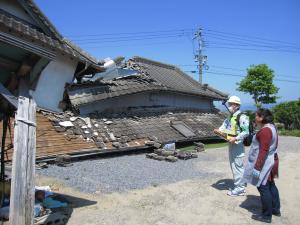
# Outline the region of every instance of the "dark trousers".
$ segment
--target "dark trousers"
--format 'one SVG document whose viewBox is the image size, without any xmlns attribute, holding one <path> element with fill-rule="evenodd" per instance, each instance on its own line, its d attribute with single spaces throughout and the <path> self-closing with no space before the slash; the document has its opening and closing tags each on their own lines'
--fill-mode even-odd
<svg viewBox="0 0 300 225">
<path fill-rule="evenodd" d="M 269 181 L 265 184 L 267 185 L 260 185 L 258 188 L 259 194 L 260 192 L 262 207 L 262 212 L 263 216 L 268 217 L 272 217 L 272 213 L 276 213 L 280 212 L 280 202 L 279 193 L 274 181 Z"/>
</svg>

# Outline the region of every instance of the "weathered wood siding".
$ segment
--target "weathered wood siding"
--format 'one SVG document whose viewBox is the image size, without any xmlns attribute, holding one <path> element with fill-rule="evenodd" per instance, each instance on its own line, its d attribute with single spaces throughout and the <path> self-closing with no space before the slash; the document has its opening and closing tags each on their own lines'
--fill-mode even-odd
<svg viewBox="0 0 300 225">
<path fill-rule="evenodd" d="M 66 136 L 62 133 L 57 132 L 53 127 L 50 121 L 40 113 L 37 113 L 37 132 L 36 151 L 36 155 L 37 159 L 42 157 L 53 156 L 59 154 L 64 154 L 84 150 L 95 149 L 96 147 L 94 143 L 89 143 L 82 139 L 78 137 L 77 139 L 72 139 L 71 141 L 67 140 Z M 7 153 L 5 159 L 10 161 L 12 157 L 12 153 L 13 149 L 10 148 L 11 142 L 9 133 L 7 133 L 6 141 L 6 145 Z M 11 121 L 12 141 L 14 137 L 13 120 L 13 118 Z M 0 135 L 2 135 L 2 121 L 0 124 Z"/>
</svg>

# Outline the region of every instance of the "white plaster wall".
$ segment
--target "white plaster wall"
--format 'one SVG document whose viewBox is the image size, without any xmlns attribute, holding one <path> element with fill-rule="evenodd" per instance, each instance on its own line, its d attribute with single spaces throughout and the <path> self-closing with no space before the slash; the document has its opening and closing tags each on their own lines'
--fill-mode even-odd
<svg viewBox="0 0 300 225">
<path fill-rule="evenodd" d="M 0 3 L 0 8 L 22 19 L 27 21 L 28 22 L 32 24 L 37 25 L 35 21 L 28 15 L 20 4 L 15 0 L 1 0 Z"/>
<path fill-rule="evenodd" d="M 128 107 L 148 106 L 161 106 L 161 105 L 169 107 L 187 108 L 205 110 L 211 110 L 213 106 L 211 100 L 199 97 L 197 97 L 172 93 L 166 93 L 163 92 L 159 93 L 148 93 L 134 94 L 126 96 L 109 99 L 91 104 L 82 105 L 80 108 L 80 113 L 84 115 L 94 111 L 102 112 L 107 110 L 116 112 Z"/>
<path fill-rule="evenodd" d="M 50 62 L 47 66 L 42 72 L 39 78 L 35 91 L 32 91 L 32 95 L 36 102 L 39 107 L 54 111 L 60 112 L 62 110 L 58 108 L 58 104 L 63 98 L 65 83 L 69 83 L 72 81 L 75 71 L 77 65 L 77 61 L 69 59 L 68 57 L 58 56 L 55 60 Z"/>
</svg>

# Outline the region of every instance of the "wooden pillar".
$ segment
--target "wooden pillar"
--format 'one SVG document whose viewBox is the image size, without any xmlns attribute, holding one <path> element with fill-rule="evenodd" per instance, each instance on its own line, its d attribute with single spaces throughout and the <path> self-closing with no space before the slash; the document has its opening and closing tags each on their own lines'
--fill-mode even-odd
<svg viewBox="0 0 300 225">
<path fill-rule="evenodd" d="M 10 208 L 9 225 L 33 225 L 34 213 L 34 186 L 35 168 L 36 146 L 36 104 L 33 99 L 26 97 L 20 96 L 18 100 L 18 109 L 15 118 L 14 149 L 12 165 L 11 197 L 10 198 Z"/>
</svg>

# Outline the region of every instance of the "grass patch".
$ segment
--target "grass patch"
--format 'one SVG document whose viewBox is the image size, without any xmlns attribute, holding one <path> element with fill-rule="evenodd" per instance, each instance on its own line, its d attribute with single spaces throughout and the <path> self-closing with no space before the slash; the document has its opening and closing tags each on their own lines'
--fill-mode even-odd
<svg viewBox="0 0 300 225">
<path fill-rule="evenodd" d="M 218 148 L 224 147 L 228 145 L 227 142 L 224 142 L 220 143 L 211 143 L 205 144 L 205 149 Z M 194 151 L 195 145 L 190 145 L 188 146 L 183 147 L 177 149 L 180 151 L 185 151 L 189 152 L 190 151 Z"/>
<path fill-rule="evenodd" d="M 300 137 L 300 130 L 286 130 L 282 129 L 284 130 L 279 130 L 279 135 L 287 136 L 291 136 Z"/>
</svg>

